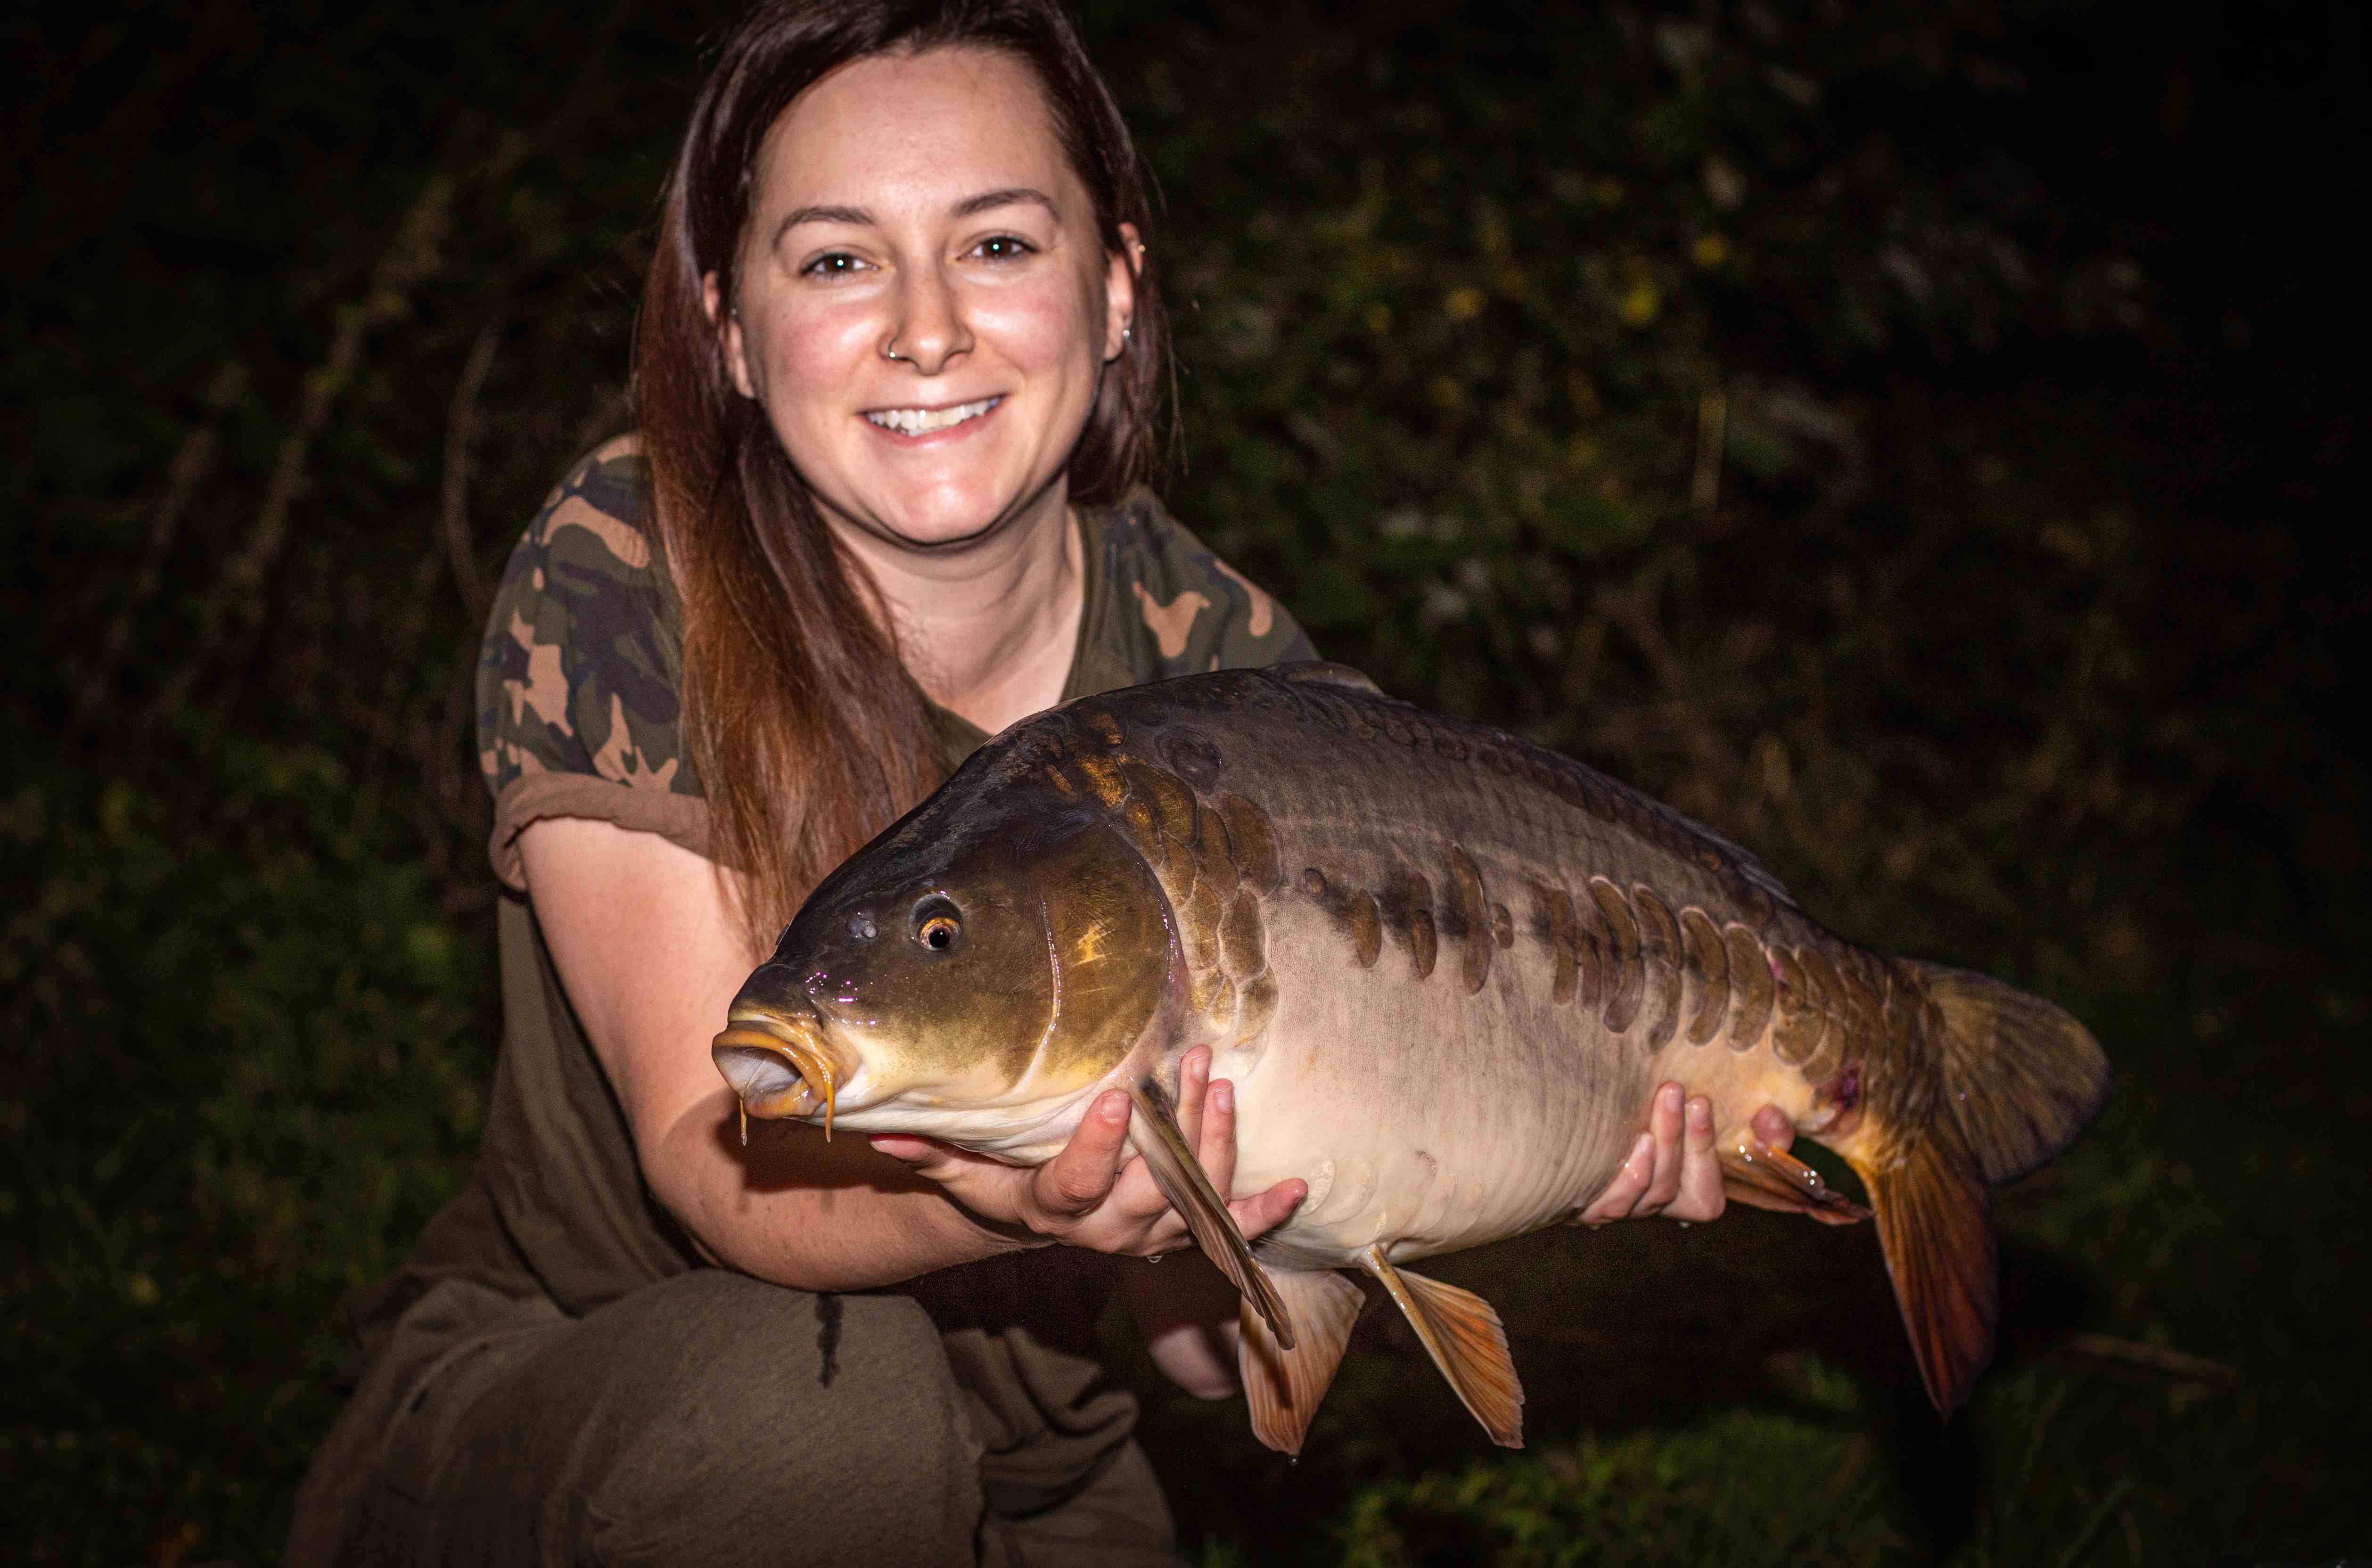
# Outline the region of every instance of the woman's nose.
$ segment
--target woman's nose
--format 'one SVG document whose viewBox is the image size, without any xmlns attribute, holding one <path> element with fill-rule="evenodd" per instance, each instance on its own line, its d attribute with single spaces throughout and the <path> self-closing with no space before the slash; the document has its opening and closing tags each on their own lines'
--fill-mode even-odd
<svg viewBox="0 0 2372 1568">
<path fill-rule="evenodd" d="M 882 349 L 885 357 L 908 362 L 925 377 L 939 374 L 952 359 L 971 347 L 971 336 L 965 323 L 961 298 L 952 280 L 936 267 L 907 270 L 900 284 L 896 329 Z"/>
</svg>

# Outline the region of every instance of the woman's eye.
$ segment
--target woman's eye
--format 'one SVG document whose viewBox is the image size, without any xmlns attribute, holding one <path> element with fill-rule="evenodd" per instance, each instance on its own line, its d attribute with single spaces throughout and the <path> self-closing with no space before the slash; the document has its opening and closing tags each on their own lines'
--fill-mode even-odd
<svg viewBox="0 0 2372 1568">
<path fill-rule="evenodd" d="M 1015 236 L 1000 236 L 983 240 L 974 248 L 975 253 L 993 261 L 1016 260 L 1034 252 L 1036 248 L 1028 241 Z"/>
<path fill-rule="evenodd" d="M 847 253 L 834 252 L 817 257 L 801 269 L 804 275 L 814 277 L 833 277 L 849 275 L 862 269 L 863 263 L 856 258 Z"/>
</svg>

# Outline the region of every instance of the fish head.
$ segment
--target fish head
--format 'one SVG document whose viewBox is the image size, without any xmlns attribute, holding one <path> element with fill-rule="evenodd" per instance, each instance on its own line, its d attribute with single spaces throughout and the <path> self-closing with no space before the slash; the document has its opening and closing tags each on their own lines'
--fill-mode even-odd
<svg viewBox="0 0 2372 1568">
<path fill-rule="evenodd" d="M 749 1115 L 843 1124 L 862 1132 L 918 1133 L 1020 1159 L 1057 1148 L 1090 1097 L 1134 1052 L 1178 994 L 1179 951 L 1165 895 L 1144 858 L 1104 814 L 1035 787 L 962 789 L 963 774 L 820 884 L 735 1000 L 712 1054 Z"/>
</svg>

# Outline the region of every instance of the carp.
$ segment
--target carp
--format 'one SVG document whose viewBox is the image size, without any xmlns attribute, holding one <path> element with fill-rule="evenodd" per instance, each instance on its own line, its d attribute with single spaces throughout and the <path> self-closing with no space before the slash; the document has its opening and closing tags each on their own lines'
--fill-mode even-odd
<svg viewBox="0 0 2372 1568">
<path fill-rule="evenodd" d="M 1191 676 L 1080 700 L 1016 724 L 976 752 L 944 786 L 822 881 L 736 999 L 712 1054 L 747 1114 L 937 1138 L 1019 1165 L 1041 1163 L 1063 1146 L 1102 1089 L 1131 1093 L 1131 1144 L 1242 1297 L 1239 1367 L 1257 1435 L 1272 1448 L 1297 1452 L 1375 1281 L 1494 1441 L 1520 1446 L 1522 1393 L 1499 1318 L 1485 1301 L 1407 1265 L 1575 1218 L 1626 1158 L 1654 1085 L 1669 1078 L 1711 1099 L 1725 1187 L 1735 1198 L 1842 1224 L 1873 1214 L 1924 1388 L 1940 1414 L 1959 1407 L 1993 1353 L 1997 1273 L 1987 1193 L 2063 1151 L 2104 1103 L 2109 1066 L 2096 1040 L 2064 1010 L 1982 975 L 1877 953 L 1831 935 L 1749 853 L 1605 774 L 1509 735 L 1393 701 L 1345 666 L 1305 664 Z M 1308 1193 L 1288 1221 L 1248 1246 L 1171 1114 L 1181 1055 L 1198 1045 L 1236 1086 L 1240 1191 L 1300 1177 Z M 1751 1131 L 1766 1102 L 1851 1165 L 1867 1192 L 1866 1211 Z"/>
</svg>

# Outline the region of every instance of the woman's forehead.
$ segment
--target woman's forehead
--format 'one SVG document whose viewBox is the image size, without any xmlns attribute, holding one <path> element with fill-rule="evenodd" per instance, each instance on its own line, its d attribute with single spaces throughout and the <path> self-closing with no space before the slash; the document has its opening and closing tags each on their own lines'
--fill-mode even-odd
<svg viewBox="0 0 2372 1568">
<path fill-rule="evenodd" d="M 834 70 L 800 95 L 770 129 L 759 153 L 754 219 L 762 230 L 782 215 L 808 207 L 875 219 L 952 214 L 966 201 L 994 191 L 1037 191 L 1067 215 L 1076 213 L 1087 198 L 1062 149 L 1044 94 L 1031 67 L 1004 52 L 977 48 L 947 48 L 922 52 L 868 56 Z"/>
</svg>

